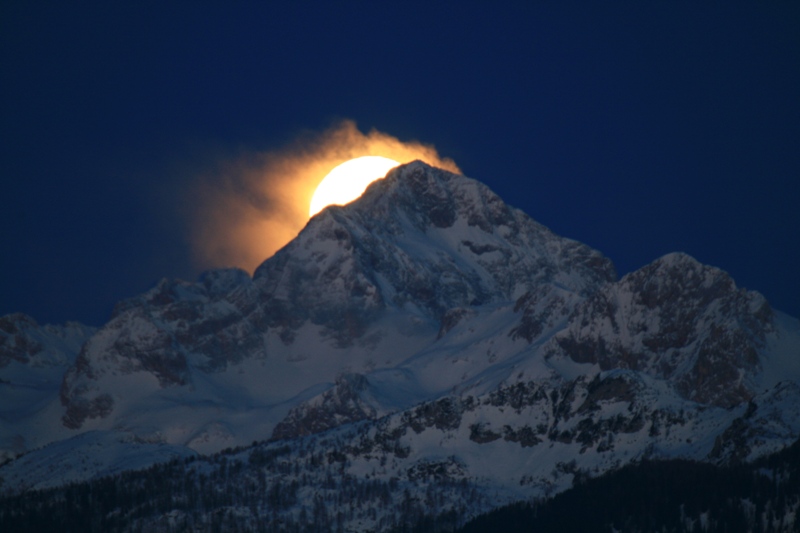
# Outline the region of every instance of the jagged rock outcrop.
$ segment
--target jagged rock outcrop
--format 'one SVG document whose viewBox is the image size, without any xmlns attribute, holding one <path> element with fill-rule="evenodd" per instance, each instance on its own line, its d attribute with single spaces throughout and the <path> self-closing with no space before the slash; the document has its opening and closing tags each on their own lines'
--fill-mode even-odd
<svg viewBox="0 0 800 533">
<path fill-rule="evenodd" d="M 362 374 L 344 374 L 338 377 L 333 387 L 322 394 L 310 400 L 292 408 L 284 420 L 277 424 L 272 434 L 272 440 L 284 440 L 321 432 L 348 423 L 374 418 L 378 412 L 374 404 L 374 400 L 370 401 L 368 380 Z"/>
<path fill-rule="evenodd" d="M 529 290 L 519 297 L 515 303 L 514 311 L 521 313 L 522 317 L 517 325 L 511 330 L 510 335 L 514 339 L 523 338 L 530 342 L 539 337 L 544 331 L 552 329 L 560 323 L 565 322 L 577 304 L 584 300 L 580 295 L 553 285 L 545 285 Z"/>
<path fill-rule="evenodd" d="M 139 297 L 124 301 L 117 305 L 110 321 L 84 345 L 74 364 L 64 377 L 59 397 L 66 410 L 63 420 L 65 426 L 74 429 L 80 428 L 86 419 L 107 417 L 113 410 L 115 389 L 105 390 L 101 384 L 103 378 L 145 373 L 155 378 L 161 388 L 191 384 L 193 369 L 208 373 L 218 371 L 249 356 L 258 356 L 264 349 L 260 333 L 263 326 L 263 317 L 255 297 L 250 277 L 242 270 L 230 269 L 207 272 L 197 283 L 163 280 L 155 287 Z"/>
<path fill-rule="evenodd" d="M 67 365 L 74 361 L 76 355 L 85 341 L 96 329 L 74 322 L 69 322 L 64 325 L 40 325 L 31 317 L 22 313 L 14 313 L 0 317 L 0 368 L 8 366 L 11 362 L 15 362 L 36 367 L 60 365 Z"/>
<path fill-rule="evenodd" d="M 688 255 L 677 253 L 666 256 L 612 284 L 608 284 L 578 306 L 570 318 L 568 327 L 556 335 L 548 349 L 548 356 L 560 354 L 576 362 L 597 364 L 602 370 L 617 368 L 631 369 L 671 381 L 684 398 L 704 403 L 728 407 L 747 401 L 755 394 L 747 382 L 760 368 L 759 352 L 765 347 L 767 335 L 774 330 L 772 310 L 761 294 L 737 288 L 728 274 L 716 268 L 700 264 Z"/>
</svg>

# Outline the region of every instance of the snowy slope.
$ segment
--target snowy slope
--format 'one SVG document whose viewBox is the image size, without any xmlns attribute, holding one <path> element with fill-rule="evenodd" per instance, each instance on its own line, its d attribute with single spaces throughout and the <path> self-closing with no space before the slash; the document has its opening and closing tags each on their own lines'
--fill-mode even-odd
<svg viewBox="0 0 800 533">
<path fill-rule="evenodd" d="M 64 374 L 73 363 L 82 345 L 96 329 L 72 322 L 62 325 L 39 325 L 32 317 L 19 313 L 0 317 L 0 464 L 20 454 L 68 434 L 60 424 L 62 410 L 58 400 L 58 394 Z"/>
</svg>

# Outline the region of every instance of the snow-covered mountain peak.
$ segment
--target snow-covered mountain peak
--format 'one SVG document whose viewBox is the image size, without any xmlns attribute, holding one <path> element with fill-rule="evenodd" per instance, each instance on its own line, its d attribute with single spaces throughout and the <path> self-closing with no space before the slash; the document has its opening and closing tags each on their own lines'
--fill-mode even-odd
<svg viewBox="0 0 800 533">
<path fill-rule="evenodd" d="M 544 283 L 555 284 L 580 294 L 590 294 L 602 284 L 615 279 L 615 272 L 610 260 L 585 245 L 558 236 L 520 211 L 509 207 L 484 185 L 474 180 L 417 162 L 393 169 L 385 179 L 374 182 L 360 199 L 344 207 L 329 207 L 312 219 L 298 237 L 257 269 L 254 278 L 265 295 L 306 309 L 349 308 L 363 319 L 374 310 L 412 305 L 427 317 L 437 321 L 450 309 L 516 298 Z M 329 313 L 323 311 L 317 320 Z"/>
</svg>

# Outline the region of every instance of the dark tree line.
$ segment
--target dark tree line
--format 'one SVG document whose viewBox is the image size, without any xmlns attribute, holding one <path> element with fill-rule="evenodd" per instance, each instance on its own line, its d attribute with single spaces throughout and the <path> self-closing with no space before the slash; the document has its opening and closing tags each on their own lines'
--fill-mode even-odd
<svg viewBox="0 0 800 533">
<path fill-rule="evenodd" d="M 478 517 L 460 529 L 459 533 L 501 531 L 510 533 L 585 532 L 724 532 L 728 533 L 800 531 L 800 440 L 789 448 L 751 464 L 720 467 L 704 463 L 679 460 L 645 462 L 629 466 L 594 479 L 584 480 L 569 490 L 543 502 L 515 504 Z"/>
<path fill-rule="evenodd" d="M 148 532 L 216 531 L 223 532 L 343 532 L 346 524 L 354 519 L 368 519 L 378 531 L 421 531 L 420 527 L 447 524 L 451 530 L 465 510 L 437 515 L 434 510 L 454 501 L 475 501 L 478 497 L 475 488 L 464 480 L 437 479 L 434 483 L 423 480 L 416 484 L 396 478 L 382 479 L 349 475 L 344 467 L 348 460 L 343 454 L 298 452 L 287 446 L 257 446 L 246 455 L 220 454 L 208 459 L 178 460 L 137 471 L 47 490 L 30 491 L 18 496 L 0 499 L 0 531 L 51 532 L 113 532 L 117 531 Z M 403 524 L 413 524 L 415 529 L 408 529 Z"/>
<path fill-rule="evenodd" d="M 185 531 L 232 532 L 338 532 L 355 523 L 370 523 L 370 529 L 400 533 L 452 532 L 474 508 L 486 505 L 478 489 L 464 478 L 449 478 L 440 464 L 418 469 L 407 479 L 348 475 L 349 460 L 346 454 L 273 446 L 255 446 L 247 453 L 222 453 L 210 458 L 179 460 L 88 482 L 0 499 L 0 531 L 161 532 Z M 642 462 L 596 478 L 577 477 L 573 488 L 546 501 L 515 504 L 479 517 L 457 531 L 464 533 L 492 531 L 515 532 L 625 531 L 630 532 L 746 532 L 800 531 L 800 520 L 791 520 L 800 510 L 800 441 L 793 446 L 755 463 L 724 467 L 682 460 Z"/>
</svg>

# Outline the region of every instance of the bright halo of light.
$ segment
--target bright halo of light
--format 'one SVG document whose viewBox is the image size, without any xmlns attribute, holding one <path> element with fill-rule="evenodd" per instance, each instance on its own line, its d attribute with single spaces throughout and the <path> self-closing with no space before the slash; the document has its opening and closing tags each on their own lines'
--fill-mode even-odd
<svg viewBox="0 0 800 533">
<path fill-rule="evenodd" d="M 313 216 L 329 205 L 344 205 L 358 198 L 365 190 L 370 183 L 385 176 L 389 170 L 399 165 L 397 161 L 381 156 L 362 156 L 345 162 L 332 169 L 317 187 L 312 197 L 309 210 L 309 217 Z"/>
</svg>

